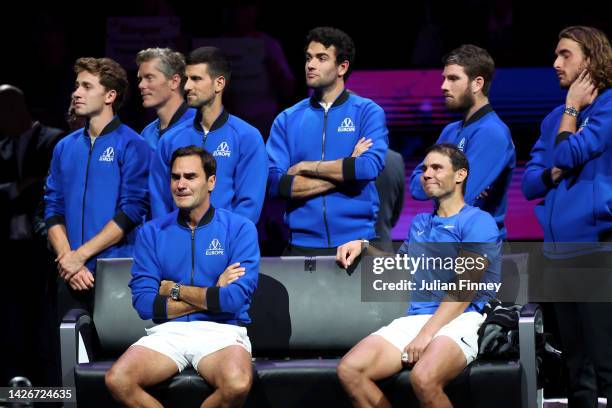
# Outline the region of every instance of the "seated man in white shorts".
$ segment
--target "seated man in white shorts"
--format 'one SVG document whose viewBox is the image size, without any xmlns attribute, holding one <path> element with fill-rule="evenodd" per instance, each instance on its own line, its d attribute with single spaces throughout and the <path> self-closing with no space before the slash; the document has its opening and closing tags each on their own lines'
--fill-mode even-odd
<svg viewBox="0 0 612 408">
<path fill-rule="evenodd" d="M 413 293 L 406 316 L 395 320 L 360 342 L 345 355 L 337 368 L 340 381 L 356 407 L 391 407 L 390 403 L 375 382 L 400 372 L 405 364 L 412 365 L 410 379 L 414 392 L 423 407 L 452 407 L 451 403 L 442 388 L 460 373 L 478 355 L 477 332 L 483 320 L 481 312 L 487 296 L 474 298 L 474 291 L 449 291 L 441 296 L 433 296 L 435 291 L 417 291 Z M 441 144 L 430 147 L 423 163 L 422 185 L 428 196 L 435 201 L 435 212 L 418 214 L 413 221 L 408 238 L 398 252 L 419 257 L 427 245 L 443 252 L 449 247 L 457 247 L 459 256 L 474 261 L 470 277 L 473 283 L 499 280 L 499 231 L 491 215 L 477 208 L 466 205 L 463 198 L 469 170 L 466 156 L 453 145 Z M 362 241 L 352 241 L 338 248 L 337 261 L 347 268 L 362 251 Z M 432 280 L 432 274 L 418 269 L 412 279 L 417 289 L 425 282 Z M 458 275 L 457 261 L 452 279 L 466 279 L 468 274 Z"/>
<path fill-rule="evenodd" d="M 241 406 L 247 398 L 252 382 L 251 349 L 245 326 L 250 320 L 247 312 L 257 283 L 260 256 L 256 228 L 250 220 L 222 209 L 215 209 L 210 203 L 210 193 L 215 187 L 216 164 L 213 155 L 198 147 L 189 146 L 175 150 L 171 163 L 171 190 L 178 209 L 171 213 L 148 222 L 140 231 L 136 242 L 131 287 L 134 306 L 142 319 L 151 319 L 160 324 L 147 331 L 147 335 L 130 347 L 111 368 L 106 376 L 106 383 L 113 396 L 127 407 L 161 407 L 160 403 L 143 389 L 165 380 L 190 365 L 216 390 L 203 402 L 202 407 Z"/>
</svg>

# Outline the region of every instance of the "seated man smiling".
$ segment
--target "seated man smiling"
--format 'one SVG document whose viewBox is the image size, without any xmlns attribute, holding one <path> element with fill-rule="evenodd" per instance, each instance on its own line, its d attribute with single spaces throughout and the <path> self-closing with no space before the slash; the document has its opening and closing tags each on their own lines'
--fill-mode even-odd
<svg viewBox="0 0 612 408">
<path fill-rule="evenodd" d="M 412 297 L 406 316 L 399 318 L 362 340 L 346 354 L 337 368 L 340 381 L 356 407 L 391 407 L 390 403 L 375 382 L 399 372 L 404 364 L 413 365 L 410 378 L 414 392 L 423 407 L 452 407 L 451 403 L 442 388 L 460 373 L 477 356 L 477 331 L 484 318 L 481 313 L 487 293 L 480 293 L 474 298 L 475 292 L 460 284 L 463 279 L 471 283 L 492 282 L 499 280 L 499 253 L 500 245 L 499 230 L 492 215 L 464 203 L 464 196 L 469 167 L 466 156 L 452 144 L 437 144 L 429 149 L 423 163 L 421 182 L 426 193 L 436 204 L 435 213 L 423 213 L 415 216 L 408 238 L 398 252 L 415 258 L 433 253 L 432 259 L 452 259 L 449 271 L 441 262 L 435 269 L 447 269 L 446 279 L 431 279 L 435 277 L 445 278 L 444 273 L 438 275 L 422 263 L 412 275 Z M 348 268 L 362 251 L 362 241 L 356 240 L 338 247 L 337 260 L 343 266 Z M 448 258 L 449 249 L 457 249 L 452 257 Z M 469 260 L 471 272 L 463 270 Z"/>
</svg>

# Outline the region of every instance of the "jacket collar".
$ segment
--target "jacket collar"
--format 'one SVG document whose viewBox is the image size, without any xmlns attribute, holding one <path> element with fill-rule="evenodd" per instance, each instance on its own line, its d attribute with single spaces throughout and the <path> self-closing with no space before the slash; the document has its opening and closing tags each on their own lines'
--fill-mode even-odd
<svg viewBox="0 0 612 408">
<path fill-rule="evenodd" d="M 121 124 L 121 122 L 118 116 L 116 116 L 103 128 L 102 132 L 96 137 L 100 137 L 112 132 L 116 130 Z M 89 133 L 89 121 L 86 122 L 84 129 L 84 135 L 88 137 L 90 136 Z"/>
<path fill-rule="evenodd" d="M 213 208 L 212 203 L 209 208 L 199 221 L 197 227 L 201 227 L 206 225 L 210 223 L 214 217 L 215 211 L 214 206 Z M 188 219 L 189 219 L 187 211 L 180 210 L 178 211 L 177 220 L 178 224 L 184 227 L 189 228 Z"/>
<path fill-rule="evenodd" d="M 462 129 L 477 121 L 487 114 L 494 111 L 491 105 L 490 104 L 486 104 L 477 111 L 470 117 L 468 121 L 463 121 L 462 125 Z"/>
<path fill-rule="evenodd" d="M 158 130 L 160 137 L 164 133 L 180 120 L 180 119 L 185 113 L 188 109 L 189 107 L 184 101 L 172 117 L 168 125 L 165 129 L 161 130 L 160 127 L 160 122 L 158 122 Z"/>
<path fill-rule="evenodd" d="M 222 113 L 218 116 L 209 130 L 209 132 L 216 130 L 223 126 L 227 121 L 229 117 L 229 113 L 224 109 L 223 109 Z M 196 130 L 203 133 L 204 130 L 201 124 L 202 114 L 200 110 L 198 110 L 194 119 L 193 124 Z"/>
<path fill-rule="evenodd" d="M 341 105 L 347 101 L 350 95 L 350 93 L 345 89 L 344 89 L 331 106 L 331 108 Z M 310 99 L 310 103 L 313 108 L 318 109 L 322 109 L 319 99 L 317 99 L 314 93 L 313 94 Z"/>
</svg>

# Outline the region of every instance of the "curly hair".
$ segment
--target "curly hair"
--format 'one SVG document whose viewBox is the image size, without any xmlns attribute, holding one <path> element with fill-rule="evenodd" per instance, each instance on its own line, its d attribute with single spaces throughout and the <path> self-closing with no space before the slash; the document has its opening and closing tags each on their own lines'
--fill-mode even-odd
<svg viewBox="0 0 612 408">
<path fill-rule="evenodd" d="M 317 42 L 324 45 L 326 49 L 333 45 L 335 47 L 336 55 L 336 65 L 345 61 L 349 62 L 348 70 L 344 76 L 344 80 L 346 81 L 350 75 L 355 58 L 355 46 L 353 41 L 350 36 L 341 30 L 331 27 L 318 27 L 309 31 L 306 40 L 305 51 L 311 42 Z"/>
<path fill-rule="evenodd" d="M 129 84 L 126 71 L 115 61 L 109 58 L 91 58 L 79 58 L 75 63 L 74 68 L 74 72 L 78 74 L 85 71 L 91 74 L 99 77 L 99 83 L 108 91 L 113 90 L 117 93 L 113 106 L 113 112 L 117 112 L 123 103 L 125 99 Z"/>
<path fill-rule="evenodd" d="M 587 26 L 571 26 L 562 30 L 559 34 L 559 39 L 569 39 L 578 43 L 585 57 L 590 59 L 590 63 L 587 69 L 596 88 L 602 90 L 612 86 L 612 48 L 609 40 L 605 34 L 598 29 Z"/>
</svg>

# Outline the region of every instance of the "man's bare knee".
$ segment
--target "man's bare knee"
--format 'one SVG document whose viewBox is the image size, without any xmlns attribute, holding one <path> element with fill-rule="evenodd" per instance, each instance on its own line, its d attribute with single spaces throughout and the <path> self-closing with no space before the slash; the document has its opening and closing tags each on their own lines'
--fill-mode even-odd
<svg viewBox="0 0 612 408">
<path fill-rule="evenodd" d="M 105 383 L 107 387 L 113 396 L 118 399 L 123 399 L 125 396 L 130 394 L 130 390 L 137 384 L 133 380 L 132 376 L 127 373 L 126 371 L 116 364 L 114 364 L 109 371 L 105 374 Z"/>
<path fill-rule="evenodd" d="M 419 400 L 428 400 L 433 395 L 441 390 L 442 386 L 443 385 L 439 384 L 431 374 L 429 370 L 421 368 L 416 364 L 415 367 L 411 370 L 410 375 L 410 379 L 412 387 Z"/>
<path fill-rule="evenodd" d="M 341 383 L 346 387 L 350 388 L 359 382 L 360 378 L 364 375 L 364 370 L 360 366 L 357 361 L 349 356 L 344 356 L 340 362 L 337 368 L 337 373 Z"/>
<path fill-rule="evenodd" d="M 219 385 L 219 389 L 224 397 L 228 399 L 239 399 L 246 398 L 251 388 L 253 377 L 251 367 L 246 368 L 236 368 L 226 371 L 223 376 Z"/>
</svg>

